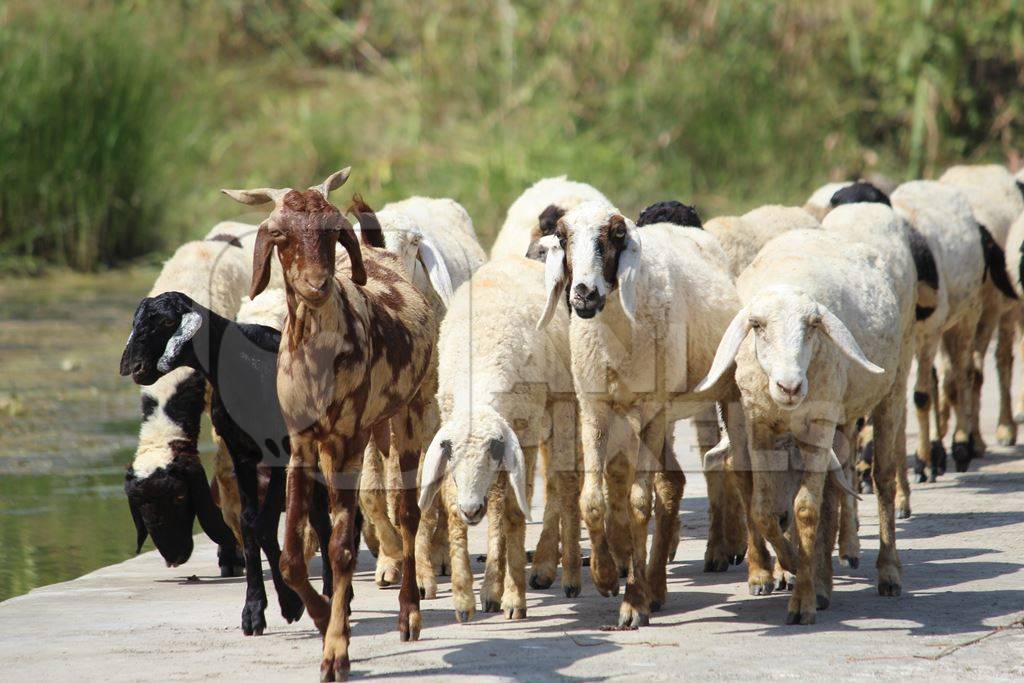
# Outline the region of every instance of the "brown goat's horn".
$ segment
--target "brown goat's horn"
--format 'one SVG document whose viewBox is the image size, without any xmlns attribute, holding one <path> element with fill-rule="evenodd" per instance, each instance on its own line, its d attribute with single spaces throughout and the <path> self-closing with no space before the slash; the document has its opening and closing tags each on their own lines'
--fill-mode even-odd
<svg viewBox="0 0 1024 683">
<path fill-rule="evenodd" d="M 359 194 L 355 194 L 345 212 L 354 214 L 359 222 L 361 242 L 365 245 L 380 248 L 386 248 L 384 239 L 383 230 L 372 208 L 367 204 Z"/>
</svg>

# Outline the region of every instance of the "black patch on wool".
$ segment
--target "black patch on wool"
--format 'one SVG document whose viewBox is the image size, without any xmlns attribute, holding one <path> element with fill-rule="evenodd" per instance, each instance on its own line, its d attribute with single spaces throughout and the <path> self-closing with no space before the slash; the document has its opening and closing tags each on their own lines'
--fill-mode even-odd
<svg viewBox="0 0 1024 683">
<path fill-rule="evenodd" d="M 207 238 L 207 241 L 218 241 L 225 242 L 230 245 L 241 249 L 242 245 L 239 239 L 233 235 L 223 233 Z"/>
<path fill-rule="evenodd" d="M 909 243 L 917 275 L 917 280 L 935 290 L 939 289 L 939 276 L 934 256 L 924 236 L 916 229 L 910 226 L 908 232 Z M 916 306 L 916 320 L 926 320 L 936 309 L 932 307 Z"/>
<path fill-rule="evenodd" d="M 891 207 L 891 202 L 888 196 L 874 185 L 869 182 L 863 181 L 858 181 L 841 189 L 834 193 L 830 201 L 830 205 L 834 207 L 846 204 L 863 203 L 880 203 Z"/>
<path fill-rule="evenodd" d="M 673 200 L 666 200 L 651 204 L 641 211 L 636 223 L 638 227 L 659 223 L 671 223 L 680 226 L 702 228 L 703 224 L 696 207 Z"/>
<path fill-rule="evenodd" d="M 1003 249 L 994 239 L 986 227 L 979 223 L 980 238 L 984 256 L 986 274 L 991 274 L 993 283 L 999 291 L 1009 298 L 1014 299 L 1018 298 L 1017 294 L 1014 289 L 1006 272 L 1005 253 Z"/>
<path fill-rule="evenodd" d="M 141 399 L 141 408 L 143 419 L 144 421 L 153 415 L 158 405 L 157 399 L 147 394 L 142 394 Z"/>
<path fill-rule="evenodd" d="M 200 418 L 205 406 L 205 399 L 206 383 L 204 377 L 198 372 L 192 371 L 178 384 L 173 393 L 164 406 L 164 412 L 170 420 L 180 427 L 188 439 L 194 443 L 198 440 Z"/>
<path fill-rule="evenodd" d="M 565 215 L 565 210 L 553 204 L 546 207 L 538 216 L 540 236 L 544 236 L 554 234 L 558 221 Z"/>
<path fill-rule="evenodd" d="M 919 409 L 924 409 L 928 407 L 930 400 L 930 396 L 927 392 L 923 392 L 915 391 L 913 395 L 914 405 Z"/>
</svg>

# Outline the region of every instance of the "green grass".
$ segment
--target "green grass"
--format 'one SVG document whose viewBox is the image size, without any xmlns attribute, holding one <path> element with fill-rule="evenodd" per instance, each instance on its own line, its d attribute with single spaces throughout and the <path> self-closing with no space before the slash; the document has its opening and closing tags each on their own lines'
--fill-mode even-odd
<svg viewBox="0 0 1024 683">
<path fill-rule="evenodd" d="M 114 12 L 112 0 L 39 3 L 13 0 L 21 9 L 0 20 L 0 156 L 0 263 L 13 256 L 85 267 L 116 262 L 203 232 L 215 221 L 240 216 L 240 209 L 216 193 L 223 186 L 311 184 L 339 166 L 354 165 L 350 186 L 376 205 L 411 194 L 451 196 L 466 204 L 485 244 L 492 240 L 509 202 L 538 177 L 564 173 L 595 184 L 629 213 L 656 199 L 674 197 L 697 203 L 706 216 L 742 211 L 765 202 L 799 203 L 823 181 L 879 171 L 898 179 L 935 174 L 961 159 L 1018 163 L 1019 131 L 1024 123 L 1024 6 L 1011 0 L 988 3 L 885 0 L 839 2 L 729 0 L 617 3 L 601 0 L 404 2 L 400 0 L 216 0 L 204 3 L 133 0 Z"/>
</svg>

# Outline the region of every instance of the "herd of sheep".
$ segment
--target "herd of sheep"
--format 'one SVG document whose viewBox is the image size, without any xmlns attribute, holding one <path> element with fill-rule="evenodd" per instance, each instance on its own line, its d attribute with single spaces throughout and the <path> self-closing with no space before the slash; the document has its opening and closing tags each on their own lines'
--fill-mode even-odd
<svg viewBox="0 0 1024 683">
<path fill-rule="evenodd" d="M 339 680 L 348 676 L 352 577 L 362 540 L 375 556 L 378 585 L 399 585 L 401 639 L 419 638 L 420 600 L 436 598 L 438 575 L 450 574 L 455 618 L 469 621 L 477 608 L 526 618 L 526 585 L 547 590 L 558 576 L 567 599 L 581 593 L 580 518 L 588 530 L 592 586 L 605 597 L 623 592 L 617 627 L 642 627 L 666 602 L 666 566 L 676 552 L 685 475 L 677 462 L 673 423 L 692 419 L 711 506 L 704 571 L 722 571 L 746 558 L 752 595 L 790 588 L 787 623 L 810 624 L 832 598 L 833 548 L 844 566 L 858 565 L 857 492 L 877 494 L 880 525 L 877 590 L 888 597 L 902 592 L 894 520 L 911 515 L 906 450 L 906 395 L 912 380 L 919 437 L 916 454 L 918 481 L 934 480 L 947 466 L 943 441 L 952 421 L 951 455 L 958 472 L 984 453 L 978 417 L 984 356 L 996 335 L 1001 444 L 1016 441 L 1010 386 L 1024 243 L 1024 186 L 1003 166 L 954 166 L 939 179 L 883 188 L 864 181 L 825 185 L 802 207 L 769 206 L 703 223 L 694 208 L 673 200 L 650 205 L 634 223 L 592 186 L 561 177 L 539 180 L 513 203 L 487 260 L 466 210 L 452 199 L 411 198 L 374 210 L 358 195 L 341 211 L 328 196 L 348 180 L 348 168 L 307 189 L 224 190 L 241 204 L 273 206 L 260 226 L 225 222 L 174 252 L 135 314 L 119 371 L 143 386 L 140 443 L 124 484 L 141 547 L 149 535 L 170 567 L 190 559 L 194 519 L 217 545 L 222 575 L 246 571 L 243 633 L 262 634 L 267 625 L 261 554 L 268 559 L 282 616 L 290 623 L 307 611 L 323 637 L 322 679 Z M 525 531 L 538 467 L 545 485 L 543 527 L 528 574 Z M 488 518 L 487 566 L 476 601 L 466 529 Z M 208 409 L 218 449 L 211 485 L 197 456 L 200 419 Z M 324 560 L 322 589 L 310 584 L 309 560 L 319 549 Z M 281 512 L 285 513 L 283 547 L 277 538 Z"/>
</svg>

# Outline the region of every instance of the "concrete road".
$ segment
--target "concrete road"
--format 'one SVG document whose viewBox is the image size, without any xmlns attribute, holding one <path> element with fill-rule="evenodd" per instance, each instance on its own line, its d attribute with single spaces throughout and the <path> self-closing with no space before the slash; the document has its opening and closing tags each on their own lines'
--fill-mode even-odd
<svg viewBox="0 0 1024 683">
<path fill-rule="evenodd" d="M 423 602 L 424 624 L 421 641 L 403 645 L 396 632 L 397 591 L 374 586 L 370 553 L 361 553 L 355 591 L 351 677 L 406 680 L 460 676 L 484 679 L 612 679 L 861 678 L 1021 680 L 1024 676 L 1024 449 L 993 449 L 966 474 L 948 474 L 937 483 L 914 486 L 912 518 L 898 522 L 898 542 L 904 569 L 904 595 L 894 599 L 876 594 L 874 564 L 878 546 L 877 516 L 872 498 L 862 503 L 861 536 L 863 551 L 859 570 L 837 568 L 834 601 L 813 626 L 784 626 L 788 593 L 756 598 L 747 594 L 745 565 L 717 575 L 701 572 L 707 526 L 706 497 L 693 454 L 683 456 L 690 469 L 683 513 L 684 540 L 669 570 L 669 599 L 664 611 L 655 615 L 650 626 L 633 632 L 604 632 L 600 627 L 616 619 L 619 599 L 598 597 L 585 571 L 582 597 L 566 600 L 557 582 L 550 590 L 528 592 L 528 620 L 508 623 L 502 615 L 478 615 L 471 624 L 456 624 L 445 577 L 437 600 Z M 200 679 L 317 680 L 321 641 L 308 616 L 292 626 L 282 623 L 269 581 L 268 632 L 261 637 L 244 637 L 239 629 L 243 579 L 218 579 L 214 546 L 201 539 L 189 564 L 169 570 L 154 552 L 62 584 L 46 587 L 0 604 L 0 671 L 5 681 L 38 681 L 56 676 L 88 680 L 193 680 Z M 986 434 L 994 433 L 991 383 L 986 386 Z M 471 550 L 483 553 L 485 528 L 476 528 L 471 536 Z M 540 524 L 529 526 L 528 541 L 535 544 Z M 476 562 L 477 587 L 484 567 Z"/>
</svg>

